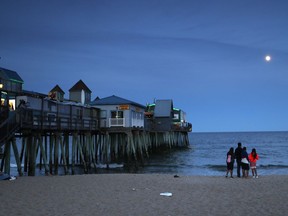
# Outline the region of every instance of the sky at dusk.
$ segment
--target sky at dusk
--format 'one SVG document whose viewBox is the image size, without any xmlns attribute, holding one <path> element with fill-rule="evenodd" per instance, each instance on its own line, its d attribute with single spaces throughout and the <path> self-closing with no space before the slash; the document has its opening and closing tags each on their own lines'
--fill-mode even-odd
<svg viewBox="0 0 288 216">
<path fill-rule="evenodd" d="M 115 95 L 144 105 L 158 99 L 172 99 L 175 107 L 183 109 L 187 114 L 188 121 L 193 124 L 193 132 L 263 131 L 288 131 L 288 1 L 284 0 L 158 0 L 112 0 L 62 1 L 18 0 L 8 1 L 0 0 L 0 66 L 17 72 L 24 81 L 24 89 L 47 94 L 57 83 L 65 92 L 65 98 L 69 98 L 69 90 L 80 78 L 92 90 L 92 101 L 98 96 L 101 98 Z M 272 57 L 270 62 L 265 61 L 266 54 Z"/>
</svg>

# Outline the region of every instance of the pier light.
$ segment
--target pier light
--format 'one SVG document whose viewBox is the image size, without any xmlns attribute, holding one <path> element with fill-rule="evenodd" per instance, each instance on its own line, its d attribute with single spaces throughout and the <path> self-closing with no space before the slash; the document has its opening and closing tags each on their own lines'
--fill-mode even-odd
<svg viewBox="0 0 288 216">
<path fill-rule="evenodd" d="M 3 84 L 1 82 L 0 84 L 0 89 L 4 88 L 3 87 Z"/>
</svg>

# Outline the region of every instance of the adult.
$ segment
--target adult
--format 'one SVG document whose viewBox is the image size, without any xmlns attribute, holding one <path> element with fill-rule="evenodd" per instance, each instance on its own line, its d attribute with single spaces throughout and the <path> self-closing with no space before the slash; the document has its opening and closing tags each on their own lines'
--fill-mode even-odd
<svg viewBox="0 0 288 216">
<path fill-rule="evenodd" d="M 238 144 L 238 146 L 235 150 L 235 157 L 237 165 L 237 177 L 239 178 L 241 177 L 240 173 L 241 167 L 242 151 L 242 145 L 240 141 Z"/>
<path fill-rule="evenodd" d="M 234 162 L 234 157 L 235 159 L 234 153 L 234 149 L 232 146 L 229 151 L 227 153 L 226 161 L 227 165 L 226 178 L 227 178 L 229 173 L 230 173 L 230 177 L 233 178 L 233 174 Z"/>
<path fill-rule="evenodd" d="M 254 147 L 248 157 L 249 158 L 250 166 L 252 173 L 252 177 L 254 178 L 258 178 L 258 176 L 256 166 L 256 162 L 259 158 L 258 153 L 257 155 L 256 150 Z"/>
<path fill-rule="evenodd" d="M 242 165 L 242 173 L 243 177 L 248 178 L 249 170 L 249 161 L 248 154 L 246 150 L 246 147 L 243 147 L 242 152 L 241 167 Z"/>
</svg>

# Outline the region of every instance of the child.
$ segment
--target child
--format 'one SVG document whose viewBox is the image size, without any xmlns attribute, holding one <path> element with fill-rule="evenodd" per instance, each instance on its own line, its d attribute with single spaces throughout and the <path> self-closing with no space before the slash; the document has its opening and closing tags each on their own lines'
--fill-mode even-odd
<svg viewBox="0 0 288 216">
<path fill-rule="evenodd" d="M 253 148 L 251 153 L 249 155 L 250 167 L 252 171 L 252 174 L 253 178 L 258 178 L 256 166 L 256 162 L 259 158 L 258 153 L 257 155 L 256 150 L 257 149 Z"/>
<path fill-rule="evenodd" d="M 227 167 L 226 178 L 228 177 L 228 173 L 230 173 L 230 177 L 233 178 L 233 174 L 234 160 L 235 156 L 234 155 L 234 149 L 232 146 L 229 151 L 228 150 L 226 159 Z"/>
</svg>

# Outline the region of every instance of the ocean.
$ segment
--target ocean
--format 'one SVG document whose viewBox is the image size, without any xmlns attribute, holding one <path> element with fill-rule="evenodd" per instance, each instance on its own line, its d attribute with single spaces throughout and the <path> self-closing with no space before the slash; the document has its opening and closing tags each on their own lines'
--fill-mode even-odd
<svg viewBox="0 0 288 216">
<path fill-rule="evenodd" d="M 236 148 L 238 142 L 241 142 L 243 147 L 246 146 L 248 154 L 254 147 L 259 155 L 259 159 L 257 162 L 257 170 L 259 175 L 277 175 L 288 174 L 288 132 L 240 132 L 206 133 L 195 133 L 193 132 L 189 134 L 190 145 L 188 149 L 185 149 L 169 151 L 160 155 L 153 155 L 142 171 L 144 173 L 168 173 L 180 175 L 191 175 L 214 176 L 224 176 L 226 172 L 226 154 L 231 147 Z M 234 168 L 234 176 L 236 173 L 236 162 Z"/>
<path fill-rule="evenodd" d="M 236 148 L 238 142 L 247 147 L 247 152 L 250 153 L 252 148 L 256 148 L 259 158 L 257 165 L 257 169 L 259 176 L 264 175 L 288 175 L 288 132 L 241 132 L 201 133 L 191 132 L 189 135 L 190 144 L 188 148 L 166 150 L 160 153 L 155 154 L 151 154 L 144 164 L 135 169 L 128 169 L 120 164 L 111 164 L 110 169 L 106 170 L 104 167 L 99 169 L 99 173 L 157 173 L 177 175 L 190 175 L 213 176 L 224 176 L 226 172 L 226 154 L 231 147 Z M 11 174 L 17 175 L 16 165 L 13 162 L 13 156 L 11 159 Z M 234 168 L 234 175 L 236 175 L 236 162 Z M 43 171 L 41 172 L 37 172 L 37 175 L 43 175 Z M 81 169 L 79 169 L 79 174 L 81 174 Z"/>
</svg>

